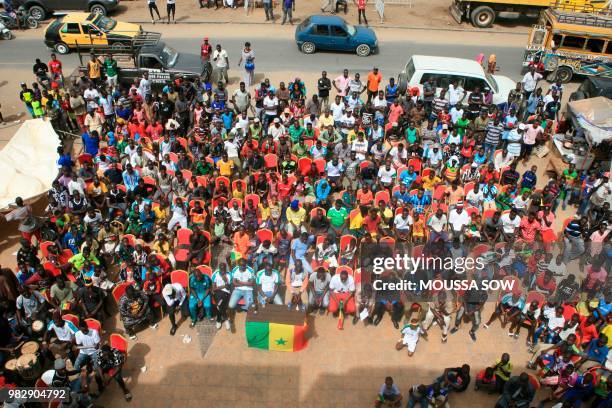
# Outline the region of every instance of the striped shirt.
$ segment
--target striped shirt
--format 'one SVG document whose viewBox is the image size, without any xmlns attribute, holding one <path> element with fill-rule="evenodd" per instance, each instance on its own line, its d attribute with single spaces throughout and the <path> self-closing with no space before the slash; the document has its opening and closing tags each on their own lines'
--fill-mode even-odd
<svg viewBox="0 0 612 408">
<path fill-rule="evenodd" d="M 581 236 L 582 234 L 582 226 L 581 226 L 579 221 L 578 220 L 574 220 L 570 222 L 569 223 L 565 229 L 565 233 L 566 233 L 572 237 L 576 237 L 577 238 Z"/>
<path fill-rule="evenodd" d="M 492 122 L 489 122 L 485 129 L 486 132 L 485 143 L 495 145 L 499 143 L 503 129 L 503 125 L 501 124 L 496 125 Z"/>
</svg>

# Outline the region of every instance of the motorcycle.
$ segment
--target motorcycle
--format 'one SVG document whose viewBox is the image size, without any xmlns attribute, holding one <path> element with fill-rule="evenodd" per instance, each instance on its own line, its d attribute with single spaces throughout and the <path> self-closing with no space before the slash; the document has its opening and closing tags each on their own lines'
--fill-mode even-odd
<svg viewBox="0 0 612 408">
<path fill-rule="evenodd" d="M 3 24 L 2 20 L 0 20 L 0 37 L 5 40 L 9 40 L 12 39 L 12 34 L 10 30 Z"/>
<path fill-rule="evenodd" d="M 39 23 L 36 19 L 32 17 L 24 10 L 20 8 L 15 12 L 10 13 L 5 11 L 0 12 L 0 21 L 4 24 L 6 28 L 11 29 L 23 29 L 27 28 L 34 29 L 38 28 Z"/>
</svg>

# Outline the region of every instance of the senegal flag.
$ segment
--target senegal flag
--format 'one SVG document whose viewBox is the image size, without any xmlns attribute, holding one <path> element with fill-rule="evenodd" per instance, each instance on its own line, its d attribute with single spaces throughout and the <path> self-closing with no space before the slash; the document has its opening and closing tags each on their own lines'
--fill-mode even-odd
<svg viewBox="0 0 612 408">
<path fill-rule="evenodd" d="M 258 313 L 256 314 L 249 310 L 245 326 L 247 343 L 249 347 L 271 350 L 282 351 L 298 351 L 304 349 L 307 343 L 306 336 L 307 327 L 305 323 L 305 316 L 303 312 L 288 310 L 286 306 L 276 305 L 266 305 L 265 308 L 260 307 Z"/>
</svg>

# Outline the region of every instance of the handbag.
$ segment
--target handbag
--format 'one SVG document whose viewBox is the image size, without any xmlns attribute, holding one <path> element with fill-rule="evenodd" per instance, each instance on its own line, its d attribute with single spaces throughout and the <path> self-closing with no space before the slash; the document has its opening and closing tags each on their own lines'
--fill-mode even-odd
<svg viewBox="0 0 612 408">
<path fill-rule="evenodd" d="M 248 71 L 253 71 L 255 66 L 253 61 L 247 61 L 245 64 L 245 69 Z"/>
</svg>

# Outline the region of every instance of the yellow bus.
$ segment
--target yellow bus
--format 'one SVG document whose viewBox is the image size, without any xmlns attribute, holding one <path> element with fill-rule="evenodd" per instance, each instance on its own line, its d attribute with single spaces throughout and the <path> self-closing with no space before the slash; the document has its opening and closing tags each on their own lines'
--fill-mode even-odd
<svg viewBox="0 0 612 408">
<path fill-rule="evenodd" d="M 597 13 L 577 13 L 551 8 L 542 12 L 538 24 L 533 26 L 529 38 L 524 57 L 523 66 L 527 67 L 534 64 L 538 67 L 542 67 L 548 75 L 547 79 L 568 82 L 575 74 L 591 76 L 612 77 L 612 16 L 608 10 Z"/>
</svg>

